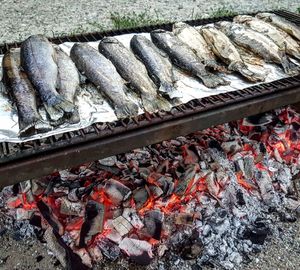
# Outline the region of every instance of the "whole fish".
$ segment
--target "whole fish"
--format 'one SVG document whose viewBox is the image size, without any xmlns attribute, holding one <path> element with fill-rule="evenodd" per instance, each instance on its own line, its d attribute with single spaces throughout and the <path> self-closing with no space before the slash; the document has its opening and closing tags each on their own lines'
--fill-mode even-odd
<svg viewBox="0 0 300 270">
<path fill-rule="evenodd" d="M 26 74 L 20 68 L 20 49 L 12 49 L 4 55 L 2 64 L 3 70 L 3 79 L 8 89 L 9 94 L 12 98 L 16 104 L 18 112 L 18 119 L 20 131 L 20 136 L 25 136 L 31 135 L 35 133 L 45 132 L 51 130 L 51 126 L 42 119 L 38 112 L 37 107 L 36 93 L 33 87 Z"/>
<path fill-rule="evenodd" d="M 298 73 L 297 66 L 290 61 L 286 55 L 284 51 L 280 50 L 280 48 L 270 39 L 264 35 L 260 33 L 256 32 L 251 29 L 239 24 L 226 21 L 222 21 L 215 24 L 217 28 L 223 32 L 235 43 L 239 46 L 243 47 L 253 52 L 261 57 L 268 62 L 280 64 L 283 68 L 284 72 L 290 75 L 294 75 Z"/>
<path fill-rule="evenodd" d="M 300 45 L 288 34 L 282 30 L 264 21 L 254 17 L 246 15 L 239 15 L 234 18 L 234 22 L 241 23 L 249 27 L 253 30 L 265 35 L 266 36 L 272 40 L 278 47 L 286 51 L 286 53 L 298 59 L 300 59 Z"/>
<path fill-rule="evenodd" d="M 30 37 L 23 42 L 21 46 L 21 65 L 30 80 L 38 92 L 40 97 L 51 120 L 56 121 L 62 118 L 66 114 L 74 112 L 75 107 L 72 103 L 66 100 L 60 95 L 58 93 L 56 89 L 57 85 L 58 69 L 55 62 L 56 58 L 56 53 L 51 43 L 44 37 L 40 35 Z"/>
<path fill-rule="evenodd" d="M 300 41 L 300 27 L 298 26 L 294 23 L 285 19 L 286 18 L 281 17 L 271 13 L 258 13 L 256 16 L 256 17 L 265 21 L 266 22 L 270 23 L 275 26 L 281 29 L 287 33 L 291 35 Z"/>
<path fill-rule="evenodd" d="M 159 89 L 158 89 L 163 95 L 167 95 L 171 98 L 173 98 L 175 94 L 176 90 L 174 85 L 175 81 L 172 64 L 165 53 L 161 51 L 148 39 L 144 36 L 140 35 L 134 35 L 130 42 L 131 49 L 144 64 L 150 76 Z M 179 97 L 178 95 L 175 97 Z"/>
<path fill-rule="evenodd" d="M 66 100 L 74 104 L 76 91 L 78 90 L 79 86 L 79 74 L 77 69 L 74 63 L 69 56 L 58 47 L 55 47 L 57 57 L 56 61 L 58 69 L 58 78 L 57 85 L 59 94 Z M 77 107 L 76 107 L 70 118 L 71 123 L 76 123 L 80 121 L 79 113 Z"/>
<path fill-rule="evenodd" d="M 211 73 L 206 70 L 200 59 L 193 50 L 184 43 L 171 32 L 166 31 L 162 30 L 156 30 L 151 32 L 151 36 L 152 40 L 156 46 L 166 52 L 169 56 L 172 62 L 179 67 L 184 70 L 190 73 L 198 78 L 202 81 L 204 85 L 210 88 L 214 88 L 222 85 L 226 85 L 230 84 L 226 80 Z"/>
<path fill-rule="evenodd" d="M 142 102 L 143 106 L 147 112 L 152 112 L 156 111 L 160 109 L 165 110 L 171 110 L 171 104 L 165 99 L 158 95 L 157 88 L 150 78 L 149 78 L 147 70 L 143 64 L 135 57 L 133 53 L 114 37 L 107 37 L 102 39 L 99 45 L 99 51 L 112 62 L 120 74 L 133 89 L 140 95 Z"/>
<path fill-rule="evenodd" d="M 217 71 L 226 72 L 226 68 L 225 67 L 218 64 L 217 62 L 214 54 L 209 47 L 205 40 L 199 32 L 193 27 L 187 24 L 182 22 L 178 22 L 173 25 L 173 33 L 183 42 L 193 49 L 193 50 L 201 60 L 204 64 L 206 66 L 212 68 Z"/>
<path fill-rule="evenodd" d="M 116 114 L 118 118 L 123 118 L 138 114 L 138 106 L 129 99 L 126 94 L 126 87 L 123 80 L 112 63 L 95 49 L 87 44 L 83 44 L 76 43 L 72 48 L 70 54 L 71 58 L 74 62 L 79 71 L 83 73 L 109 100 L 113 106 Z"/>
<path fill-rule="evenodd" d="M 262 74 L 256 73 L 248 69 L 247 65 L 243 61 L 239 53 L 236 48 L 225 34 L 218 30 L 212 26 L 207 26 L 200 29 L 203 36 L 206 41 L 211 47 L 214 53 L 223 61 L 228 65 L 228 70 L 239 72 L 243 76 L 249 80 L 255 82 L 260 81 L 264 81 L 266 76 Z"/>
</svg>

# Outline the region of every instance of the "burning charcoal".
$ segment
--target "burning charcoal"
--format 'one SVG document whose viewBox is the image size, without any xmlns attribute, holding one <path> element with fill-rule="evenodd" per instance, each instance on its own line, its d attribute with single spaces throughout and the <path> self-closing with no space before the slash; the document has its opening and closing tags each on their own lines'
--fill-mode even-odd
<svg viewBox="0 0 300 270">
<path fill-rule="evenodd" d="M 68 180 L 74 181 L 74 180 L 78 179 L 78 175 L 70 173 L 68 170 L 61 170 L 63 171 L 59 171 L 60 176 L 61 180 L 65 181 Z"/>
<path fill-rule="evenodd" d="M 143 230 L 144 233 L 145 231 L 146 236 L 150 237 L 156 240 L 160 240 L 163 226 L 164 214 L 159 210 L 150 210 L 145 214 L 144 221 L 145 227 Z"/>
<path fill-rule="evenodd" d="M 97 243 L 98 246 L 102 252 L 104 256 L 111 260 L 111 261 L 115 261 L 120 255 L 120 248 L 109 240 L 104 238 L 101 238 Z"/>
<path fill-rule="evenodd" d="M 194 145 L 186 146 L 188 145 L 183 145 L 182 148 L 183 152 L 184 164 L 195 164 L 199 162 L 199 156 L 197 152 L 197 150 Z"/>
<path fill-rule="evenodd" d="M 200 213 L 177 213 L 179 214 L 175 214 L 175 224 L 180 225 L 193 225 L 195 219 L 200 219 L 201 216 Z"/>
<path fill-rule="evenodd" d="M 159 186 L 153 185 L 152 185 L 148 186 L 148 187 L 152 197 L 155 199 L 159 198 L 161 195 L 162 197 L 163 191 Z"/>
<path fill-rule="evenodd" d="M 48 182 L 47 182 L 40 180 L 31 180 L 31 190 L 33 195 L 38 196 L 39 196 L 44 193 L 48 185 Z"/>
<path fill-rule="evenodd" d="M 110 229 L 110 231 L 106 234 L 106 238 L 110 240 L 115 243 L 119 244 L 121 242 L 122 238 L 122 237 L 119 232 L 118 232 L 114 229 Z"/>
<path fill-rule="evenodd" d="M 72 202 L 78 202 L 79 200 L 78 196 L 77 195 L 77 189 L 72 189 L 68 194 L 68 200 Z"/>
<path fill-rule="evenodd" d="M 217 183 L 221 185 L 223 187 L 225 187 L 228 183 L 230 180 L 227 172 L 226 172 L 222 170 L 218 170 L 215 174 Z"/>
<path fill-rule="evenodd" d="M 16 211 L 16 220 L 29 220 L 33 214 L 34 212 L 35 211 L 26 210 L 22 208 L 17 208 Z"/>
<path fill-rule="evenodd" d="M 53 229 L 50 227 L 48 227 L 45 232 L 44 234 L 44 238 L 46 241 L 48 248 L 52 251 L 54 255 L 59 261 L 64 268 L 66 268 L 67 264 L 66 257 L 67 255 L 65 249 L 58 243 L 57 239 L 53 233 Z"/>
<path fill-rule="evenodd" d="M 21 182 L 19 184 L 20 189 L 19 187 L 19 193 L 26 193 L 31 190 L 31 184 L 30 180 L 25 181 Z"/>
<path fill-rule="evenodd" d="M 130 208 L 125 208 L 123 212 L 122 216 L 128 220 L 134 228 L 139 229 L 140 229 L 144 226 L 143 222 L 142 222 L 134 209 Z"/>
<path fill-rule="evenodd" d="M 90 255 L 90 256 L 94 262 L 99 262 L 103 260 L 103 256 L 101 251 L 100 249 L 97 245 L 93 245 L 95 246 L 89 247 L 88 251 Z"/>
<path fill-rule="evenodd" d="M 105 192 L 110 199 L 114 204 L 119 204 L 123 201 L 127 200 L 131 194 L 131 190 L 129 188 L 118 181 L 113 179 L 109 179 L 109 180 L 105 182 L 105 187 L 104 185 L 105 191 Z"/>
<path fill-rule="evenodd" d="M 82 202 L 73 202 L 69 201 L 66 197 L 62 197 L 60 200 L 60 213 L 65 215 L 82 216 L 84 215 L 84 206 Z"/>
<path fill-rule="evenodd" d="M 248 155 L 244 157 L 244 175 L 247 180 L 249 180 L 253 179 L 255 171 L 254 157 L 252 155 Z"/>
<path fill-rule="evenodd" d="M 117 162 L 117 158 L 116 156 L 113 156 L 99 160 L 99 162 L 101 165 L 108 166 L 114 166 Z"/>
<path fill-rule="evenodd" d="M 173 178 L 171 177 L 165 176 L 161 176 L 157 181 L 157 183 L 161 188 L 164 192 L 164 195 L 167 196 L 171 195 L 174 191 L 174 185 Z"/>
<path fill-rule="evenodd" d="M 242 147 L 239 141 L 233 140 L 235 141 L 231 141 L 223 142 L 221 145 L 221 146 L 225 153 L 231 155 L 241 151 L 242 149 Z"/>
<path fill-rule="evenodd" d="M 55 231 L 60 235 L 63 235 L 64 231 L 64 229 L 57 216 L 53 213 L 51 209 L 44 201 L 41 200 L 37 202 L 37 206 L 42 216 L 48 223 L 53 229 Z"/>
<path fill-rule="evenodd" d="M 119 217 L 113 220 L 113 225 L 117 232 L 122 236 L 123 236 L 129 233 L 133 227 L 132 226 L 129 221 L 122 216 Z"/>
<path fill-rule="evenodd" d="M 153 257 L 152 248 L 151 244 L 148 243 L 148 242 L 136 239 L 125 237 L 122 241 L 119 246 L 121 250 L 125 252 L 129 257 L 132 260 L 136 263 L 142 265 L 149 265 Z"/>
<path fill-rule="evenodd" d="M 148 201 L 149 195 L 147 191 L 144 187 L 140 187 L 142 188 L 138 188 L 133 191 L 133 198 L 136 205 L 137 210 L 138 209 L 142 208 L 144 204 Z"/>
<path fill-rule="evenodd" d="M 177 186 L 174 191 L 176 194 L 181 196 L 184 195 L 188 188 L 191 188 L 195 183 L 195 179 L 196 171 L 198 170 L 199 166 L 197 165 L 191 165 L 187 167 L 186 170 L 183 175 L 179 178 L 179 182 Z"/>
<path fill-rule="evenodd" d="M 207 186 L 208 191 L 210 194 L 212 196 L 217 199 L 220 191 L 220 188 L 217 182 L 216 183 L 216 178 L 215 173 L 211 171 L 211 172 L 208 173 L 205 178 L 205 182 Z"/>
<path fill-rule="evenodd" d="M 275 193 L 272 183 L 272 180 L 268 172 L 264 171 L 261 171 L 257 173 L 256 177 L 256 181 L 259 187 L 262 198 L 264 201 L 265 202 L 269 204 L 272 203 L 273 199 L 274 199 Z"/>
<path fill-rule="evenodd" d="M 95 235 L 102 232 L 103 228 L 105 210 L 105 206 L 103 204 L 93 201 L 89 201 L 86 206 L 85 211 L 85 219 L 80 232 L 80 238 L 78 246 L 83 247 L 87 245 L 87 244 L 92 238 Z"/>
</svg>

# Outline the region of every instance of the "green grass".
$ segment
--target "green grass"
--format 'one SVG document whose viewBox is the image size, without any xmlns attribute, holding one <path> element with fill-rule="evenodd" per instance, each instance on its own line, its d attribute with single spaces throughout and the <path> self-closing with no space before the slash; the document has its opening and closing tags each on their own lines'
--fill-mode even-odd
<svg viewBox="0 0 300 270">
<path fill-rule="evenodd" d="M 298 13 L 300 13 L 300 7 L 298 7 L 297 10 Z"/>
<path fill-rule="evenodd" d="M 221 17 L 230 16 L 234 16 L 238 15 L 238 13 L 234 11 L 230 8 L 229 9 L 224 7 L 220 8 L 219 8 L 211 13 L 211 16 L 214 17 Z"/>
<path fill-rule="evenodd" d="M 158 17 L 157 13 L 155 17 L 149 15 L 147 11 L 146 11 L 142 13 L 139 13 L 133 12 L 123 15 L 122 13 L 122 15 L 118 13 L 111 13 L 111 17 L 110 17 L 115 29 L 125 29 L 130 28 L 139 27 L 147 25 L 151 25 L 158 24 L 164 22 Z"/>
</svg>

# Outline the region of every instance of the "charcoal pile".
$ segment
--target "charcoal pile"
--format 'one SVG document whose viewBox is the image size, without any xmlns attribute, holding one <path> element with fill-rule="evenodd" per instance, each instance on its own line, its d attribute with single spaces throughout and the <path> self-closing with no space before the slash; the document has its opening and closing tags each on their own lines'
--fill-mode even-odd
<svg viewBox="0 0 300 270">
<path fill-rule="evenodd" d="M 1 194 L 1 206 L 9 216 L 20 222 L 29 222 L 33 228 L 39 228 L 48 247 L 64 267 L 71 269 L 80 264 L 83 269 L 88 269 L 105 259 L 115 261 L 125 257 L 137 264 L 150 266 L 154 258 L 165 258 L 169 263 L 180 260 L 193 260 L 199 266 L 208 265 L 231 269 L 248 260 L 250 255 L 260 251 L 267 239 L 276 236 L 276 224 L 270 220 L 270 214 L 278 216 L 279 221 L 294 222 L 300 213 L 300 201 L 298 195 L 298 182 L 300 163 L 299 155 L 300 115 L 287 106 L 269 113 L 221 125 L 194 133 L 186 137 L 181 137 L 83 165 L 38 179 L 29 180 L 4 189 Z"/>
</svg>

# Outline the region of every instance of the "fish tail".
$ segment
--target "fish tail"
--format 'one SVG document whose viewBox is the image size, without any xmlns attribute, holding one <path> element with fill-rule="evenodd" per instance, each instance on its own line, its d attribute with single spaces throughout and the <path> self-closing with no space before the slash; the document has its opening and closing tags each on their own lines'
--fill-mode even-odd
<svg viewBox="0 0 300 270">
<path fill-rule="evenodd" d="M 169 111 L 170 110 L 172 106 L 171 105 L 167 100 L 162 97 L 157 95 L 156 97 L 151 96 L 147 95 L 142 95 L 141 97 L 143 106 L 146 111 L 149 112 L 155 112 L 159 110 Z"/>
<path fill-rule="evenodd" d="M 281 64 L 283 68 L 285 73 L 291 75 L 295 75 L 299 74 L 300 68 L 300 67 L 293 63 L 286 54 L 282 54 L 281 60 Z"/>
<path fill-rule="evenodd" d="M 265 80 L 266 76 L 266 74 L 257 73 L 250 70 L 248 68 L 244 63 L 240 62 L 235 62 L 237 63 L 231 63 L 228 68 L 229 68 L 229 70 L 235 71 L 239 72 L 239 73 L 250 81 L 254 82 L 263 81 Z"/>
<path fill-rule="evenodd" d="M 56 97 L 55 101 L 50 104 L 52 105 L 46 104 L 45 103 L 45 108 L 51 121 L 57 121 L 62 118 L 65 114 L 68 116 L 73 115 L 71 114 L 75 111 L 76 107 L 72 102 L 66 100 L 60 96 Z"/>
<path fill-rule="evenodd" d="M 219 64 L 214 60 L 210 60 L 206 62 L 205 61 L 205 65 L 210 68 L 211 68 L 216 71 L 221 72 L 228 73 L 228 69 L 224 66 Z"/>
<path fill-rule="evenodd" d="M 176 89 L 175 82 L 174 84 L 167 82 L 161 82 L 159 89 L 158 89 L 160 93 L 164 96 L 165 96 L 171 99 L 175 98 L 179 98 L 182 97 L 182 93 Z"/>
<path fill-rule="evenodd" d="M 118 119 L 120 119 L 137 115 L 138 114 L 138 110 L 139 108 L 135 103 L 131 102 L 126 102 L 126 103 L 119 105 L 115 106 L 115 113 Z"/>
<path fill-rule="evenodd" d="M 200 78 L 205 86 L 209 88 L 215 88 L 222 85 L 229 85 L 230 83 L 231 82 L 227 81 L 224 79 L 223 78 L 211 73 L 207 73 L 206 75 L 201 75 L 203 74 L 196 76 Z"/>
<path fill-rule="evenodd" d="M 75 109 L 71 115 L 69 117 L 69 123 L 71 124 L 75 124 L 80 122 L 80 117 L 79 113 L 78 108 L 75 108 Z"/>
<path fill-rule="evenodd" d="M 34 135 L 34 134 L 46 132 L 52 130 L 52 128 L 50 124 L 40 118 L 36 118 L 36 119 L 30 122 L 20 120 L 19 124 L 20 126 L 19 136 L 21 137 Z"/>
</svg>

